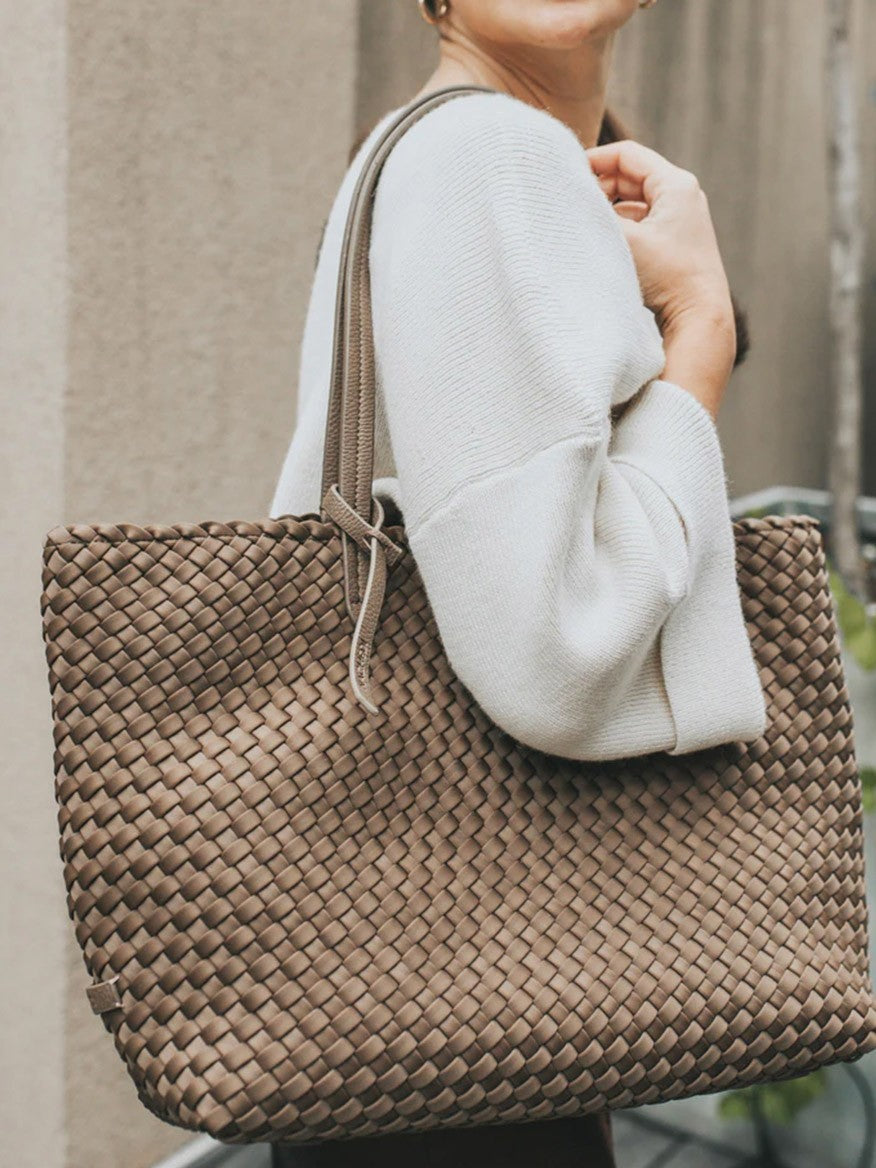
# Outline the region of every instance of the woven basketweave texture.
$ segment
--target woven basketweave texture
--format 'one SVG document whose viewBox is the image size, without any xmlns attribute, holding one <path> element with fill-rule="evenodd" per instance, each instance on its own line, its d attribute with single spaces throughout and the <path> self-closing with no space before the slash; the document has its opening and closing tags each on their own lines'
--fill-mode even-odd
<svg viewBox="0 0 876 1168">
<path fill-rule="evenodd" d="M 353 625 L 345 606 L 337 528 L 310 515 L 248 523 L 55 528 L 45 542 L 42 609 L 54 715 L 56 785 L 69 907 L 90 974 L 99 983 L 117 975 L 122 1006 L 102 1015 L 145 1103 L 164 1119 L 227 1140 L 309 1141 L 433 1127 L 531 1120 L 641 1104 L 799 1074 L 831 1062 L 854 1059 L 876 1046 L 876 1017 L 868 974 L 859 775 L 820 529 L 807 517 L 749 518 L 734 522 L 740 595 L 769 708 L 764 737 L 676 757 L 662 753 L 616 762 L 575 762 L 526 748 L 501 731 L 474 703 L 450 668 L 401 525 L 386 529 L 406 553 L 391 571 L 374 650 L 374 682 L 382 710 L 371 715 L 350 698 L 346 666 Z"/>
</svg>

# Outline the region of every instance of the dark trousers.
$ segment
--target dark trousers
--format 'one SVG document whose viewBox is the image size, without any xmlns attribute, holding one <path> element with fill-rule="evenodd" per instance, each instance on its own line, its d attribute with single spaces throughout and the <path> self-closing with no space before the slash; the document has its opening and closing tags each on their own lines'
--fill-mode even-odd
<svg viewBox="0 0 876 1168">
<path fill-rule="evenodd" d="M 433 1168 L 616 1168 L 613 1153 L 610 1112 L 526 1123 L 387 1135 L 295 1148 L 274 1148 L 273 1168 Z"/>
</svg>

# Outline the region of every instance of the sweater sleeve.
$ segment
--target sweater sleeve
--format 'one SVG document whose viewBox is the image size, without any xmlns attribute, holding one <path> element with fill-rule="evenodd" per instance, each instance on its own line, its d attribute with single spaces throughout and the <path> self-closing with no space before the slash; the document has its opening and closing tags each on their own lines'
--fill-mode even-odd
<svg viewBox="0 0 876 1168">
<path fill-rule="evenodd" d="M 380 409 L 389 434 L 406 528 L 449 661 L 462 682 L 494 722 L 525 744 L 565 757 L 596 760 L 663 750 L 678 754 L 732 740 L 751 740 L 763 733 L 767 711 L 742 611 L 721 446 L 711 416 L 687 391 L 660 378 L 665 359 L 656 323 L 642 302 L 634 264 L 619 224 L 575 136 L 556 119 L 503 94 L 461 97 L 430 113 L 395 146 L 377 188 L 370 260 Z M 613 426 L 611 406 L 634 399 Z"/>
</svg>

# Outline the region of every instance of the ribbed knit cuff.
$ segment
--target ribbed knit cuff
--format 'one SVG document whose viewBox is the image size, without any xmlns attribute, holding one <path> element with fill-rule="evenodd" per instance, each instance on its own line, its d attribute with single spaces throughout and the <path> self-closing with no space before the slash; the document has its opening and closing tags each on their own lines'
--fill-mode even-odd
<svg viewBox="0 0 876 1168">
<path fill-rule="evenodd" d="M 629 463 L 650 476 L 673 501 L 685 524 L 690 562 L 688 593 L 672 611 L 661 630 L 661 656 L 664 681 L 677 732 L 676 746 L 668 753 L 682 754 L 701 746 L 734 740 L 752 741 L 764 732 L 766 721 L 765 698 L 744 617 L 736 572 L 735 544 L 722 451 L 717 428 L 710 414 L 690 393 L 673 383 L 655 379 L 614 426 L 609 452 L 613 461 Z"/>
</svg>

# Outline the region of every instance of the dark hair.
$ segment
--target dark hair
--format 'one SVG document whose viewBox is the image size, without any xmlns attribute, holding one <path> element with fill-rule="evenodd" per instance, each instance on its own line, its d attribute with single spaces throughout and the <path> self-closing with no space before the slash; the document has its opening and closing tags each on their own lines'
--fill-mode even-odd
<svg viewBox="0 0 876 1168">
<path fill-rule="evenodd" d="M 747 313 L 731 291 L 731 300 L 735 323 L 736 339 L 736 352 L 734 366 L 740 365 L 745 359 L 750 349 L 750 333 Z M 603 119 L 597 141 L 599 145 L 605 145 L 631 137 L 623 122 L 610 110 L 606 110 Z M 370 128 L 358 134 L 349 151 L 348 163 L 352 163 L 353 159 L 370 133 Z"/>
</svg>

